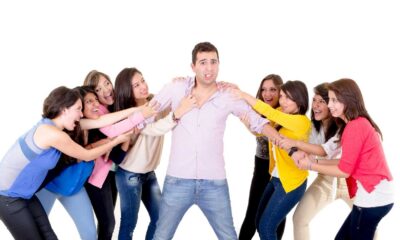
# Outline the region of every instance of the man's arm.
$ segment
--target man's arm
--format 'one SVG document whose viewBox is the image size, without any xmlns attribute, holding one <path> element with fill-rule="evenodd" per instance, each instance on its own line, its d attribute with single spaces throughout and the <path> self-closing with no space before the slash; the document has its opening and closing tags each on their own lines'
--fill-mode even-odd
<svg viewBox="0 0 400 240">
<path fill-rule="evenodd" d="M 236 116 L 240 118 L 241 116 L 246 115 L 248 118 L 249 124 L 249 128 L 251 132 L 254 132 L 259 134 L 263 134 L 263 130 L 265 125 L 270 122 L 267 119 L 262 117 L 258 114 L 243 100 L 234 100 L 232 97 L 232 103 L 231 105 L 232 109 L 232 113 Z"/>
</svg>

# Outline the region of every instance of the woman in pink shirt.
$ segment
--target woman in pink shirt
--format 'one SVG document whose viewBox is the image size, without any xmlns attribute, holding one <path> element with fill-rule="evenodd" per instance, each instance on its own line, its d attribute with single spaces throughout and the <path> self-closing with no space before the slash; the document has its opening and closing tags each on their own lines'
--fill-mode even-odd
<svg viewBox="0 0 400 240">
<path fill-rule="evenodd" d="M 315 163 L 309 156 L 300 160 L 297 165 L 303 169 L 308 169 L 332 176 L 345 177 L 347 182 L 350 198 L 353 198 L 354 204 L 351 212 L 343 224 L 335 238 L 336 239 L 368 240 L 373 238 L 378 224 L 383 217 L 393 208 L 394 194 L 392 178 L 383 150 L 381 141 L 382 135 L 379 128 L 369 115 L 365 107 L 361 92 L 355 81 L 351 79 L 340 79 L 329 84 L 329 102 L 328 106 L 333 117 L 342 119 L 345 122 L 339 126 L 339 139 L 342 150 L 342 155 L 338 164 L 324 164 L 320 162 Z"/>
<path fill-rule="evenodd" d="M 116 204 L 117 192 L 114 167 L 111 161 L 105 161 L 102 159 L 97 159 L 93 172 L 88 182 L 85 186 L 94 210 L 97 219 L 98 225 L 97 229 L 98 233 L 98 239 L 111 240 L 115 225 L 114 209 Z M 94 88 L 100 103 L 98 110 L 99 114 L 103 115 L 113 110 L 114 100 L 114 91 L 112 83 L 109 77 L 105 73 L 94 70 L 89 72 L 84 82 L 84 85 Z M 137 116 L 133 115 L 116 124 L 101 128 L 100 132 L 90 131 L 89 134 L 89 140 L 92 141 L 104 137 L 104 135 L 111 138 L 129 130 L 136 126 L 138 122 L 138 117 L 144 120 L 143 116 Z M 135 114 L 141 114 L 140 112 Z"/>
</svg>

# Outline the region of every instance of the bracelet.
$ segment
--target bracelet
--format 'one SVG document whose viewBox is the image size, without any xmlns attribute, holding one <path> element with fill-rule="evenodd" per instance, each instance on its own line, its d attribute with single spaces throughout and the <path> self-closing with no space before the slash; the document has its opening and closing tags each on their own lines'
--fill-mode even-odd
<svg viewBox="0 0 400 240">
<path fill-rule="evenodd" d="M 319 156 L 318 155 L 314 155 L 313 160 L 313 162 L 318 164 L 319 162 L 318 163 L 319 159 Z"/>
<path fill-rule="evenodd" d="M 294 147 L 290 148 L 290 150 L 288 154 L 290 157 L 292 156 L 294 152 L 298 151 L 298 148 L 297 147 Z"/>
<path fill-rule="evenodd" d="M 176 118 L 174 111 L 172 114 L 172 120 L 176 123 L 178 123 L 180 119 L 178 118 Z"/>
</svg>

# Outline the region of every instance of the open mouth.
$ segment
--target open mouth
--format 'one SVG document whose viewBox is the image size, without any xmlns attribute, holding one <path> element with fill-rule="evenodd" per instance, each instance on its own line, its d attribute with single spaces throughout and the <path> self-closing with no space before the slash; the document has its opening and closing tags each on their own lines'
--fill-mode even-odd
<svg viewBox="0 0 400 240">
<path fill-rule="evenodd" d="M 271 98 L 264 98 L 264 102 L 271 103 L 272 103 L 273 99 Z"/>
</svg>

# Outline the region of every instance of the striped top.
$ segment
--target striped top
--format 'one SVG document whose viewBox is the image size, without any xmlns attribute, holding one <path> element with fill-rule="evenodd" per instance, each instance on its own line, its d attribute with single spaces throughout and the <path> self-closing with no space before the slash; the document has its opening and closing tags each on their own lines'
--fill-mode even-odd
<svg viewBox="0 0 400 240">
<path fill-rule="evenodd" d="M 31 198 L 46 177 L 48 170 L 54 168 L 61 155 L 61 152 L 54 148 L 42 149 L 37 146 L 34 141 L 34 135 L 38 127 L 44 124 L 51 125 L 55 125 L 50 119 L 44 118 L 39 121 L 35 126 L 26 133 L 20 137 L 8 151 L 0 162 L 0 195 L 12 197 L 17 197 L 27 199 Z"/>
</svg>

